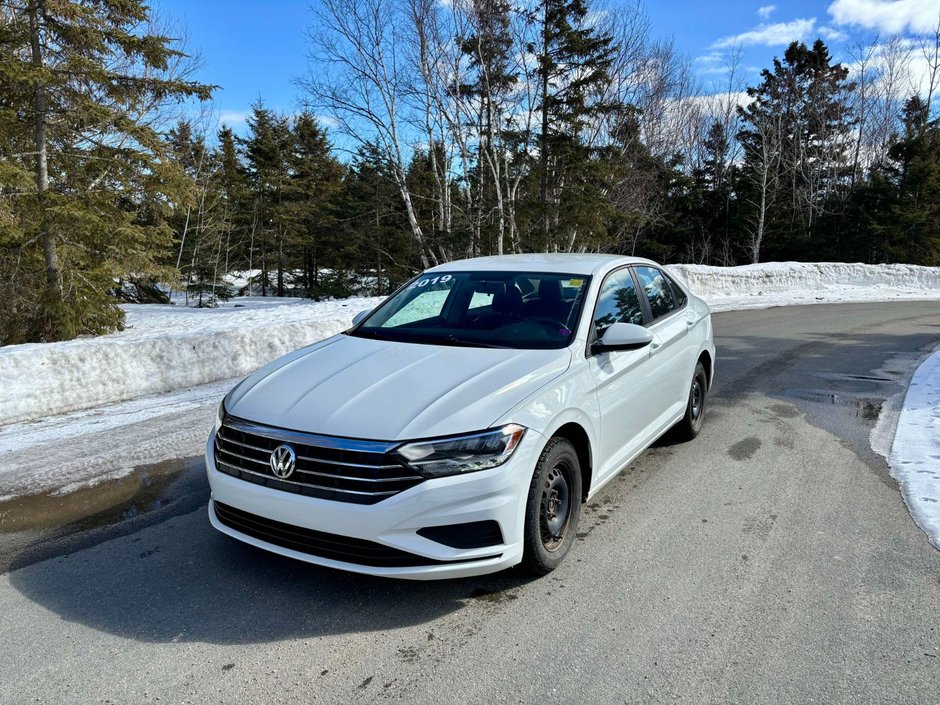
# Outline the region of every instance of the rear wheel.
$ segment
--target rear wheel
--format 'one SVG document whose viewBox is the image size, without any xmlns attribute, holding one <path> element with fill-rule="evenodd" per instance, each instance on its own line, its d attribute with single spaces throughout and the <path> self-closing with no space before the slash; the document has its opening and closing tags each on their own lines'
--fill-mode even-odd
<svg viewBox="0 0 940 705">
<path fill-rule="evenodd" d="M 534 472 L 528 495 L 525 518 L 523 569 L 540 576 L 549 573 L 559 565 L 574 541 L 580 516 L 582 490 L 580 465 L 575 447 L 567 439 L 555 437 L 547 443 Z"/>
<path fill-rule="evenodd" d="M 708 378 L 704 367 L 700 361 L 696 366 L 690 387 L 688 401 L 685 415 L 675 427 L 675 434 L 678 440 L 692 440 L 698 435 L 702 427 L 704 420 L 708 387 Z"/>
</svg>

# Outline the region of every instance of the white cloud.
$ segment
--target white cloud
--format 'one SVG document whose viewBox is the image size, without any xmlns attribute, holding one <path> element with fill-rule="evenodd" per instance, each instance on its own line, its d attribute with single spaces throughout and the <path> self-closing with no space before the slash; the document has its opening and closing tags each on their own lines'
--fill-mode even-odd
<svg viewBox="0 0 940 705">
<path fill-rule="evenodd" d="M 710 52 L 707 54 L 695 57 L 693 61 L 697 63 L 708 64 L 715 64 L 723 61 L 725 57 L 724 54 L 717 52 Z"/>
<path fill-rule="evenodd" d="M 828 13 L 837 25 L 854 25 L 887 33 L 898 33 L 908 31 L 916 33 L 928 33 L 937 25 L 940 14 L 940 0 L 836 0 L 828 6 Z"/>
<path fill-rule="evenodd" d="M 232 128 L 237 128 L 245 125 L 250 114 L 248 111 L 241 111 L 224 110 L 220 111 L 218 121 L 220 125 L 225 125 Z"/>
<path fill-rule="evenodd" d="M 829 26 L 823 25 L 818 28 L 818 33 L 826 40 L 830 42 L 839 42 L 847 40 L 850 37 L 847 33 Z"/>
<path fill-rule="evenodd" d="M 710 65 L 703 68 L 699 70 L 699 74 L 704 75 L 727 75 L 729 71 L 728 67 L 715 65 Z"/>
<path fill-rule="evenodd" d="M 816 18 L 804 18 L 786 22 L 760 25 L 756 28 L 739 34 L 722 38 L 713 44 L 712 48 L 724 48 L 736 45 L 744 46 L 749 45 L 784 46 L 793 41 L 804 39 L 814 31 Z"/>
<path fill-rule="evenodd" d="M 325 114 L 315 114 L 314 117 L 321 128 L 332 129 L 336 129 L 340 126 L 339 123 L 335 117 Z"/>
<path fill-rule="evenodd" d="M 902 102 L 915 93 L 925 98 L 930 90 L 929 79 L 931 72 L 930 63 L 921 50 L 920 44 L 916 39 L 898 37 L 887 43 L 878 44 L 871 51 L 866 69 L 869 80 L 873 80 L 875 88 L 882 96 L 890 93 L 891 97 Z M 850 71 L 850 77 L 856 79 L 862 66 L 856 60 L 844 63 Z M 934 86 L 934 96 L 940 95 L 940 88 Z M 893 64 L 893 75 L 888 75 L 891 71 L 889 64 Z"/>
<path fill-rule="evenodd" d="M 763 19 L 767 19 L 776 10 L 777 6 L 773 4 L 759 7 L 756 13 Z"/>
<path fill-rule="evenodd" d="M 689 98 L 688 100 L 702 107 L 705 113 L 709 115 L 719 115 L 725 112 L 729 104 L 735 107 L 745 107 L 750 104 L 753 100 L 745 91 L 736 91 L 694 96 Z"/>
</svg>

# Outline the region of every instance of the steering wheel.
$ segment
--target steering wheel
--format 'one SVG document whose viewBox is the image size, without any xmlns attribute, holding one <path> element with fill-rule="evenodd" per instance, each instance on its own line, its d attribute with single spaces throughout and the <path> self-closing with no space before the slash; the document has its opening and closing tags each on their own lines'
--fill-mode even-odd
<svg viewBox="0 0 940 705">
<path fill-rule="evenodd" d="M 568 330 L 567 324 L 549 316 L 535 316 L 533 317 L 523 319 L 523 322 L 536 322 L 557 329 L 564 329 Z"/>
<path fill-rule="evenodd" d="M 499 327 L 497 330 L 514 327 L 527 324 L 539 324 L 554 332 L 562 330 L 569 330 L 566 324 L 549 316 L 533 316 L 531 317 L 523 318 L 512 323 Z"/>
</svg>

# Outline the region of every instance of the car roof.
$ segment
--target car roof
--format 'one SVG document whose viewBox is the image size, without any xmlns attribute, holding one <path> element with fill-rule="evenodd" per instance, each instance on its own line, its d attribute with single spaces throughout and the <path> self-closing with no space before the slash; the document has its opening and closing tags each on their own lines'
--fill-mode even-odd
<svg viewBox="0 0 940 705">
<path fill-rule="evenodd" d="M 617 255 L 585 253 L 534 253 L 479 257 L 453 261 L 434 267 L 428 271 L 440 272 L 503 271 L 561 273 L 588 275 L 601 273 L 621 265 L 638 263 L 647 264 L 657 264 L 647 259 Z"/>
</svg>

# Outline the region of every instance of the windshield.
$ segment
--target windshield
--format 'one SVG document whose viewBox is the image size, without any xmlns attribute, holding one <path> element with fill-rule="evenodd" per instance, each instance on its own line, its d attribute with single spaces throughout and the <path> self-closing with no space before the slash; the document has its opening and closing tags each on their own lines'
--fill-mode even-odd
<svg viewBox="0 0 940 705">
<path fill-rule="evenodd" d="M 429 344 L 532 349 L 554 349 L 566 347 L 572 339 L 590 277 L 570 274 L 495 271 L 491 272 L 469 272 L 423 273 L 390 298 L 349 333 L 353 336 Z"/>
</svg>

